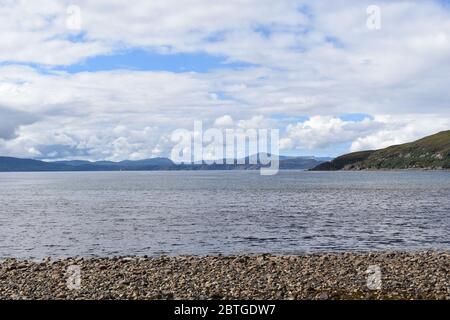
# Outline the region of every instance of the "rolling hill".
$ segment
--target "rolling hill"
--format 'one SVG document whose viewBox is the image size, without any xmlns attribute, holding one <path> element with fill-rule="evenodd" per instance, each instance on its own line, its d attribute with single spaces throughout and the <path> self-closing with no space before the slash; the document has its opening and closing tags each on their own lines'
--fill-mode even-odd
<svg viewBox="0 0 450 320">
<path fill-rule="evenodd" d="M 0 157 L 0 172 L 28 172 L 51 171 L 147 171 L 170 170 L 255 170 L 261 168 L 261 164 L 249 164 L 249 158 L 245 158 L 245 164 L 237 164 L 235 159 L 235 164 L 176 164 L 167 158 L 154 158 L 134 161 L 128 160 L 119 162 L 107 161 L 101 161 L 93 162 L 82 160 L 74 160 L 50 162 L 28 159 L 24 159 L 8 157 Z M 309 157 L 286 157 L 280 156 L 280 169 L 311 169 L 328 159 Z"/>
<path fill-rule="evenodd" d="M 410 143 L 392 146 L 384 149 L 369 151 L 365 151 L 352 153 L 341 156 L 329 162 L 322 163 L 311 170 L 314 171 L 352 170 L 402 169 L 450 169 L 450 131 L 444 131 Z"/>
<path fill-rule="evenodd" d="M 21 171 L 25 172 L 30 171 L 70 171 L 70 167 L 63 164 L 57 163 L 51 163 L 37 160 L 27 159 L 23 159 L 8 157 L 0 157 L 0 172 L 4 172 Z"/>
</svg>

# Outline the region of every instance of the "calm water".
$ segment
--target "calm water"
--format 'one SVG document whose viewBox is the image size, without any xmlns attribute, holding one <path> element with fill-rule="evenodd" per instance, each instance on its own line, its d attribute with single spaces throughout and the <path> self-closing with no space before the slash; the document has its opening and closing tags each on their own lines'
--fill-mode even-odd
<svg viewBox="0 0 450 320">
<path fill-rule="evenodd" d="M 430 249 L 450 249 L 450 172 L 317 172 L 285 171 L 274 177 L 260 176 L 258 171 L 242 171 L 220 172 L 204 171 L 200 172 L 100 172 L 78 173 L 0 173 L 0 257 L 41 258 L 45 256 L 89 256 L 182 254 L 295 253 L 322 251 L 397 249 L 407 250 Z"/>
</svg>

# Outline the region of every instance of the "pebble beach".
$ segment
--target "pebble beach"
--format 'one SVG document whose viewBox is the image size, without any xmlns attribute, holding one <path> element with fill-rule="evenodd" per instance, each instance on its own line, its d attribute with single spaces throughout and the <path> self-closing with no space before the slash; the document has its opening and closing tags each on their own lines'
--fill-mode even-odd
<svg viewBox="0 0 450 320">
<path fill-rule="evenodd" d="M 0 262 L 0 299 L 106 299 L 110 300 L 123 299 L 143 299 L 147 300 L 176 299 L 190 300 L 203 299 L 381 299 L 450 299 L 450 252 L 440 252 L 428 251 L 422 252 L 331 253 L 325 253 L 295 256 L 250 255 L 240 256 L 205 256 L 155 257 L 69 258 L 57 260 L 45 259 L 41 261 L 31 261 L 12 259 L 7 259 Z M 370 277 L 377 277 L 375 283 Z"/>
</svg>

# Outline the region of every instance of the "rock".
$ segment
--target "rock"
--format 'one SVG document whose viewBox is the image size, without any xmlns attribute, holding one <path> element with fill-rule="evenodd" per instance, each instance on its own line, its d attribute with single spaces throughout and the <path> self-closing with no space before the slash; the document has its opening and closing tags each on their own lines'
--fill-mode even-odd
<svg viewBox="0 0 450 320">
<path fill-rule="evenodd" d="M 319 300 L 327 300 L 329 298 L 327 293 L 321 293 L 318 297 Z"/>
<path fill-rule="evenodd" d="M 196 256 L 151 258 L 147 259 L 131 257 L 65 259 L 52 262 L 51 258 L 39 263 L 9 259 L 0 263 L 0 299 L 200 299 L 381 299 L 389 298 L 402 299 L 448 299 L 450 292 L 450 255 L 446 252 L 374 252 L 367 254 L 336 254 L 330 253 L 299 256 L 276 256 L 264 255 L 231 257 L 223 256 L 195 257 Z M 375 264 L 381 266 L 382 274 L 382 290 L 370 290 L 367 286 L 367 267 Z M 74 264 L 82 265 L 81 288 L 69 290 L 67 286 L 67 267 Z"/>
</svg>

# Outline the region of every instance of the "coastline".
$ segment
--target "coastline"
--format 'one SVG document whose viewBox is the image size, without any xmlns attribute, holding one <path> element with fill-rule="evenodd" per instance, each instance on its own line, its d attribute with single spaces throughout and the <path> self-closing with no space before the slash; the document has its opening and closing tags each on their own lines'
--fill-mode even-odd
<svg viewBox="0 0 450 320">
<path fill-rule="evenodd" d="M 305 171 L 314 172 L 450 172 L 450 169 L 444 168 L 435 169 L 429 168 L 385 168 L 377 169 L 370 168 L 366 169 L 351 169 L 329 170 L 314 170 L 310 169 Z"/>
<path fill-rule="evenodd" d="M 144 299 L 148 300 L 175 299 L 187 300 L 210 299 L 299 299 L 441 299 L 450 300 L 450 251 L 442 251 L 400 252 L 387 252 L 355 253 L 321 253 L 293 256 L 255 255 L 229 256 L 182 256 L 174 257 L 162 256 L 157 258 L 137 257 L 91 258 L 68 258 L 53 261 L 49 259 L 38 262 L 24 260 L 8 259 L 0 262 L 0 299 Z M 369 287 L 368 279 L 374 267 L 380 269 L 381 289 Z M 72 275 L 67 271 L 74 266 L 80 270 L 80 288 L 68 288 Z"/>
<path fill-rule="evenodd" d="M 24 171 L 6 171 L 0 170 L 0 174 L 3 173 L 110 173 L 137 172 L 135 173 L 150 172 L 172 173 L 177 172 L 255 172 L 261 169 L 259 168 L 249 168 L 247 169 L 237 168 L 231 169 L 182 169 L 172 170 L 168 169 L 142 170 L 97 170 L 93 171 L 91 170 L 78 170 L 56 171 L 37 170 L 33 171 L 28 170 Z M 387 172 L 450 172 L 450 169 L 446 168 L 433 169 L 427 168 L 397 168 L 389 169 L 391 168 L 373 169 L 350 169 L 328 170 L 321 170 L 294 168 L 286 169 L 281 167 L 278 172 L 287 172 L 298 171 L 315 173 L 316 172 Z"/>
</svg>

